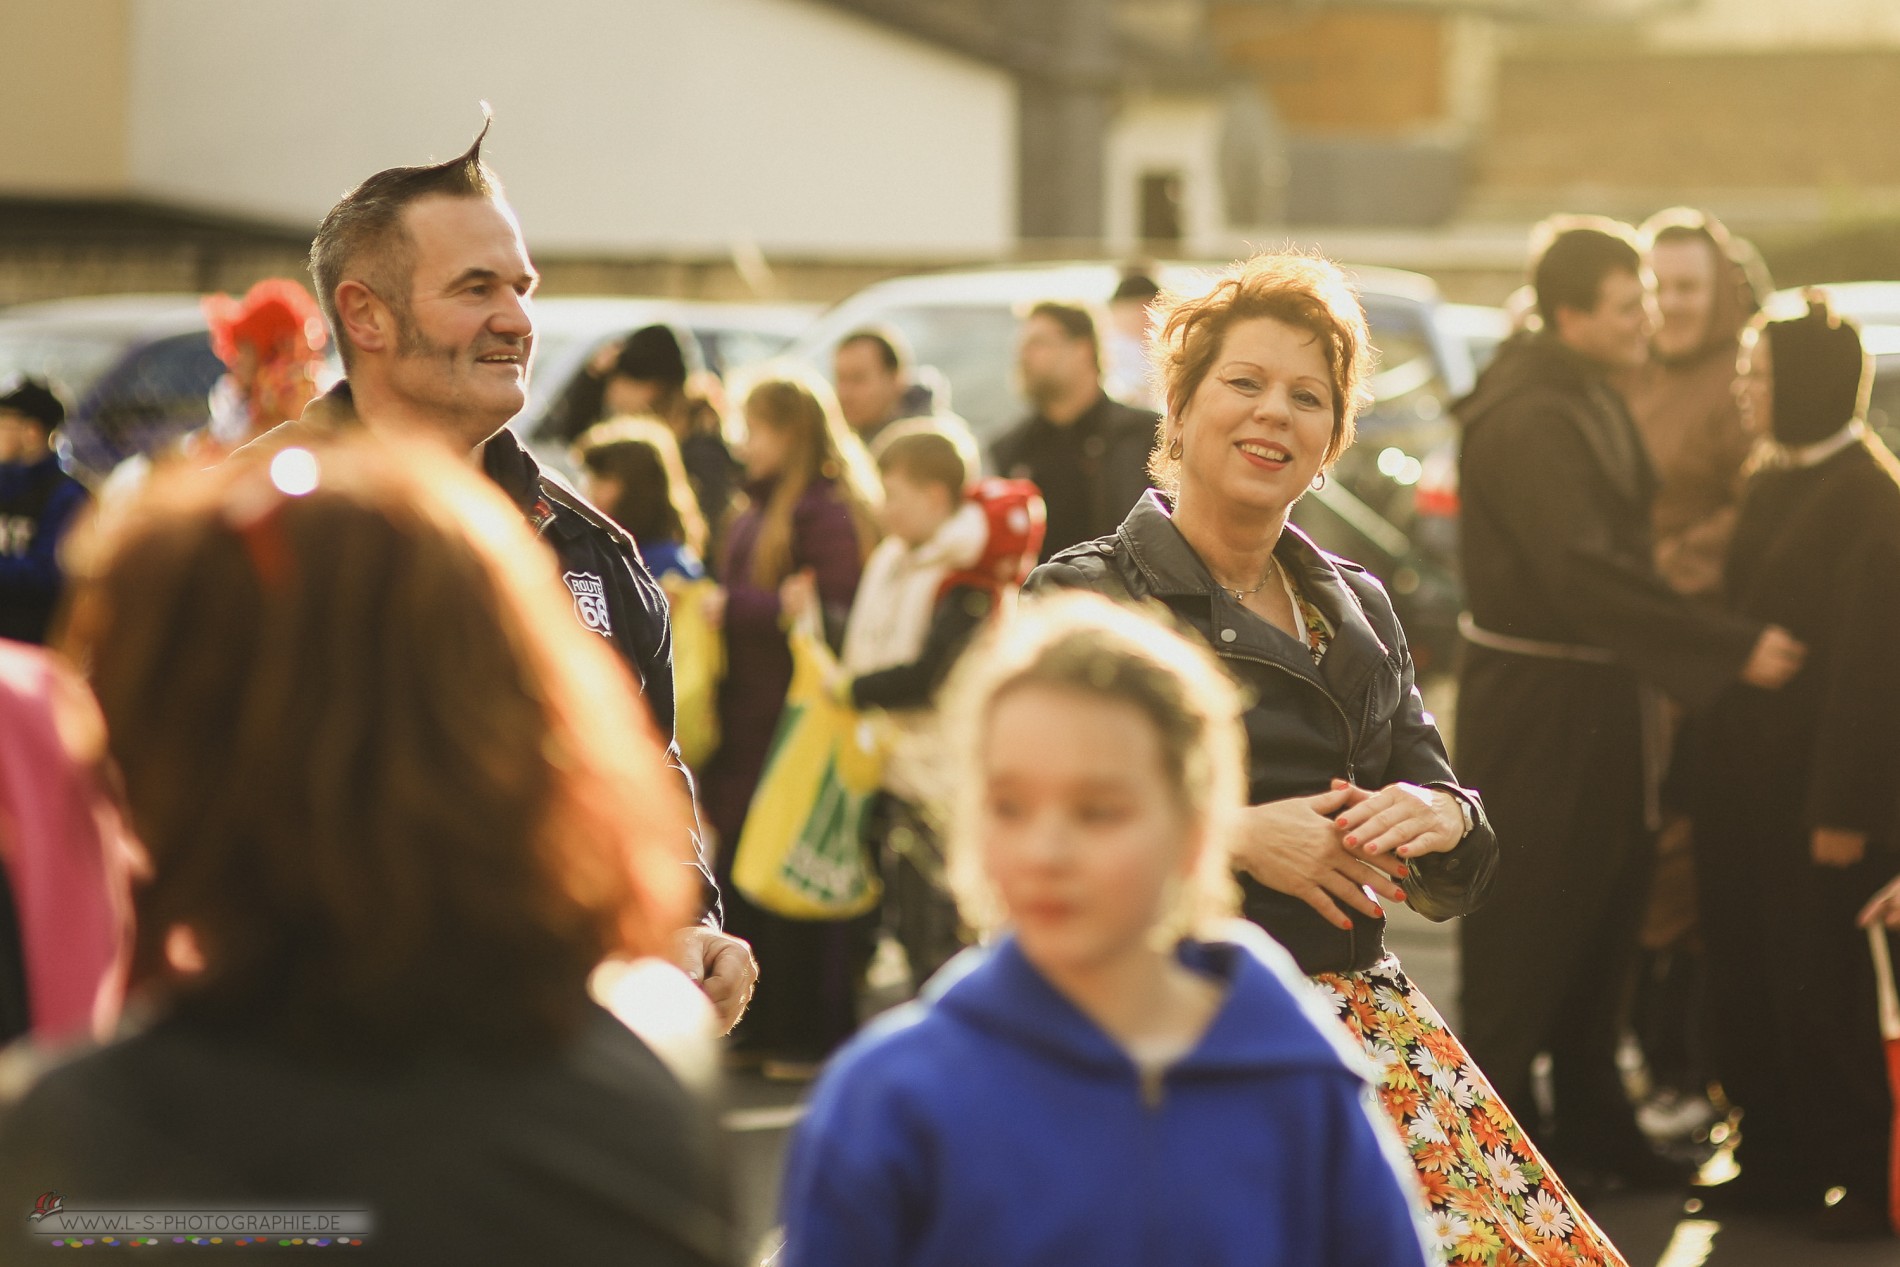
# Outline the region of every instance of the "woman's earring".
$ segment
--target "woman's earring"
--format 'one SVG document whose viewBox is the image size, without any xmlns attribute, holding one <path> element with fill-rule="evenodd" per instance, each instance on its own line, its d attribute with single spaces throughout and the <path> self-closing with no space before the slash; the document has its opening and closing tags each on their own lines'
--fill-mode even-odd
<svg viewBox="0 0 1900 1267">
<path fill-rule="evenodd" d="M 1177 435 L 1170 443 L 1167 450 L 1167 455 L 1170 460 L 1177 461 L 1182 459 L 1184 450 L 1181 437 Z"/>
<path fill-rule="evenodd" d="M 1311 487 L 1316 491 L 1320 490 L 1325 488 L 1327 483 L 1327 473 L 1323 470 L 1317 474 L 1312 482 Z"/>
</svg>

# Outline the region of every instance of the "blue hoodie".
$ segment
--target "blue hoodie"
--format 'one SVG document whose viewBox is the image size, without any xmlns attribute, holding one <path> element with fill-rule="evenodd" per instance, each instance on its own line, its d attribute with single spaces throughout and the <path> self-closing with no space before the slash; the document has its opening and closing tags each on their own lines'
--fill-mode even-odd
<svg viewBox="0 0 1900 1267">
<path fill-rule="evenodd" d="M 1233 1267 L 1420 1267 L 1429 1261 L 1412 1171 L 1370 1092 L 1366 1065 L 1283 950 L 1261 938 L 1258 944 L 1182 943 L 1182 961 L 1225 982 L 1226 998 L 1199 1044 L 1146 1089 L 1129 1056 L 1034 969 L 1012 940 L 961 957 L 935 979 L 925 999 L 871 1026 L 836 1056 L 819 1081 L 790 1151 L 782 1198 L 786 1267 L 1012 1267 L 1019 1264 Z"/>
</svg>

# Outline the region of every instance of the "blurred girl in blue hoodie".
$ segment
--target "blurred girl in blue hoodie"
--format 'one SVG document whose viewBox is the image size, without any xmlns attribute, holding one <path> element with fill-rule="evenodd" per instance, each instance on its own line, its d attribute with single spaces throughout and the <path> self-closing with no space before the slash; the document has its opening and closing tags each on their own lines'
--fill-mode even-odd
<svg viewBox="0 0 1900 1267">
<path fill-rule="evenodd" d="M 915 1004 L 866 1029 L 826 1069 L 792 1145 L 783 1193 L 787 1267 L 1086 1264 L 1406 1267 L 1427 1262 L 1412 1170 L 1370 1092 L 1366 1064 L 1284 952 L 1251 926 L 1223 920 L 1236 904 L 1222 837 L 1243 801 L 1243 742 L 1236 691 L 1205 649 L 1098 597 L 1072 596 L 1032 606 L 966 660 L 944 697 L 960 716 L 962 780 L 952 824 L 950 872 L 967 920 L 1005 935 L 951 963 Z"/>
</svg>

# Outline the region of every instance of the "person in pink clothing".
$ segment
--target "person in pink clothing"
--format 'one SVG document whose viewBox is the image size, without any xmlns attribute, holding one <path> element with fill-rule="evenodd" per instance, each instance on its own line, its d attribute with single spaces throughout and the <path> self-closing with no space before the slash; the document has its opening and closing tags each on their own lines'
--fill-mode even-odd
<svg viewBox="0 0 1900 1267">
<path fill-rule="evenodd" d="M 104 729 L 95 703 L 79 678 L 49 653 L 20 643 L 0 641 L 0 798 L 0 1044 L 28 1034 L 47 1046 L 108 1034 L 116 1021 L 122 994 L 126 944 L 128 874 L 135 849 L 103 778 Z"/>
</svg>

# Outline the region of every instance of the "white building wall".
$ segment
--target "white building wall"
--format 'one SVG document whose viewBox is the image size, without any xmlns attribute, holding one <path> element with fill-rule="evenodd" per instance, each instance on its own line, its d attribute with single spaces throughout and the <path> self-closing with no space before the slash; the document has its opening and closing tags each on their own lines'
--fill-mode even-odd
<svg viewBox="0 0 1900 1267">
<path fill-rule="evenodd" d="M 1182 176 L 1183 249 L 1191 255 L 1224 248 L 1231 235 L 1224 216 L 1219 160 L 1220 106 L 1214 99 L 1158 95 L 1124 99 L 1110 128 L 1105 166 L 1107 236 L 1111 251 L 1126 253 L 1140 249 L 1141 179 L 1144 173 L 1174 171 Z"/>
<path fill-rule="evenodd" d="M 1701 0 L 1693 9 L 1656 20 L 1644 33 L 1652 46 L 1679 51 L 1749 50 L 1778 51 L 1796 48 L 1862 49 L 1900 46 L 1900 4 L 1893 0 L 1824 0 L 1804 3 L 1799 0 Z"/>
<path fill-rule="evenodd" d="M 486 148 L 536 252 L 701 254 L 739 249 L 841 258 L 910 253 L 986 253 L 1015 241 L 1015 87 L 1005 73 L 806 0 L 160 0 L 133 0 L 129 153 L 133 189 L 158 199 L 313 225 L 346 187 L 383 167 L 449 157 L 463 149 L 480 123 L 479 100 L 491 102 L 497 119 Z"/>
</svg>

